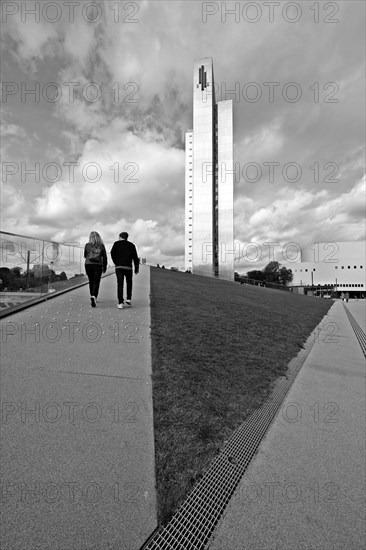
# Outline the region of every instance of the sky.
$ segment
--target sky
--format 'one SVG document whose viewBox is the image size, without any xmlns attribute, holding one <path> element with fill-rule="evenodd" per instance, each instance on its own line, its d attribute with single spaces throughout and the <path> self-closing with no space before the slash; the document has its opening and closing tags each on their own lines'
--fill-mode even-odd
<svg viewBox="0 0 366 550">
<path fill-rule="evenodd" d="M 147 263 L 184 267 L 184 133 L 192 128 L 193 60 L 212 56 L 218 99 L 233 99 L 235 180 L 234 185 L 234 234 L 237 272 L 263 268 L 272 258 L 281 260 L 280 251 L 292 242 L 301 247 L 311 243 L 364 240 L 365 176 L 365 86 L 365 5 L 363 1 L 323 2 L 234 2 L 160 1 L 32 2 L 2 2 L 1 75 L 2 87 L 1 128 L 2 188 L 2 230 L 62 242 L 85 244 L 91 231 L 98 231 L 109 249 L 121 231 L 127 231 Z"/>
</svg>

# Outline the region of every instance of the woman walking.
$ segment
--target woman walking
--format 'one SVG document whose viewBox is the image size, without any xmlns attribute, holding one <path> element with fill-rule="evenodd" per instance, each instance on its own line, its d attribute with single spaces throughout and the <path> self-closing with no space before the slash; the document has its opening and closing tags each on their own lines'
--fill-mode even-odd
<svg viewBox="0 0 366 550">
<path fill-rule="evenodd" d="M 97 297 L 98 297 L 100 281 L 102 274 L 106 272 L 107 266 L 107 256 L 105 246 L 98 232 L 90 232 L 89 241 L 85 246 L 84 250 L 85 266 L 85 270 L 89 280 L 91 306 L 96 308 Z"/>
</svg>

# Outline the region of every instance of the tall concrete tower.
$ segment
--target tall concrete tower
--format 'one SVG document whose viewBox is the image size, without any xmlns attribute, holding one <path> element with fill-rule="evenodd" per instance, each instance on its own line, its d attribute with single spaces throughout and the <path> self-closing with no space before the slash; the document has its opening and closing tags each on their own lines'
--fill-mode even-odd
<svg viewBox="0 0 366 550">
<path fill-rule="evenodd" d="M 186 133 L 185 220 L 185 267 L 196 274 L 225 279 L 234 280 L 234 266 L 233 213 L 233 117 L 232 100 L 215 102 L 215 90 L 212 58 L 203 58 L 194 62 L 193 93 L 193 130 Z"/>
</svg>

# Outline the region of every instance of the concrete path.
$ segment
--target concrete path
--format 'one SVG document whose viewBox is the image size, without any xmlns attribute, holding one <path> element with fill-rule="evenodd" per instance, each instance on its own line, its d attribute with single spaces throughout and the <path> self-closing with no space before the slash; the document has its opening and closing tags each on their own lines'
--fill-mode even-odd
<svg viewBox="0 0 366 550">
<path fill-rule="evenodd" d="M 314 345 L 259 449 L 232 498 L 209 546 L 210 550 L 265 550 L 270 549 L 287 550 L 360 550 L 366 547 L 365 520 L 365 361 L 341 301 L 334 304 L 322 323 L 322 331 L 315 335 Z M 350 301 L 347 306 L 358 322 L 364 328 L 364 301 Z"/>
<path fill-rule="evenodd" d="M 140 275 L 134 276 L 133 308 L 121 310 L 116 309 L 116 279 L 114 274 L 101 280 L 100 300 L 95 309 L 90 307 L 88 286 L 82 287 L 8 317 L 2 323 L 2 366 L 1 371 L 2 399 L 2 524 L 1 549 L 76 550 L 138 549 L 157 525 L 155 483 L 150 334 L 150 268 L 141 265 Z"/>
</svg>

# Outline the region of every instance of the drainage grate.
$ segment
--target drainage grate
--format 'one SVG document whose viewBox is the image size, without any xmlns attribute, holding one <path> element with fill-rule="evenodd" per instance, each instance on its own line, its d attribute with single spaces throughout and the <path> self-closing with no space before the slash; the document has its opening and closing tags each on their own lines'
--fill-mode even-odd
<svg viewBox="0 0 366 550">
<path fill-rule="evenodd" d="M 343 304 L 347 315 L 351 325 L 360 345 L 364 355 L 366 358 L 366 334 L 353 316 L 350 312 L 348 308 Z"/>
<path fill-rule="evenodd" d="M 209 468 L 180 507 L 168 524 L 153 533 L 141 550 L 202 550 L 206 547 L 217 524 L 250 462 L 257 451 L 259 445 L 269 426 L 309 353 L 315 340 L 314 335 L 321 328 L 322 321 L 308 339 L 303 349 L 289 364 L 286 376 L 277 380 L 269 396 L 263 406 L 252 414 L 233 434 L 219 455 L 214 459 Z"/>
</svg>

